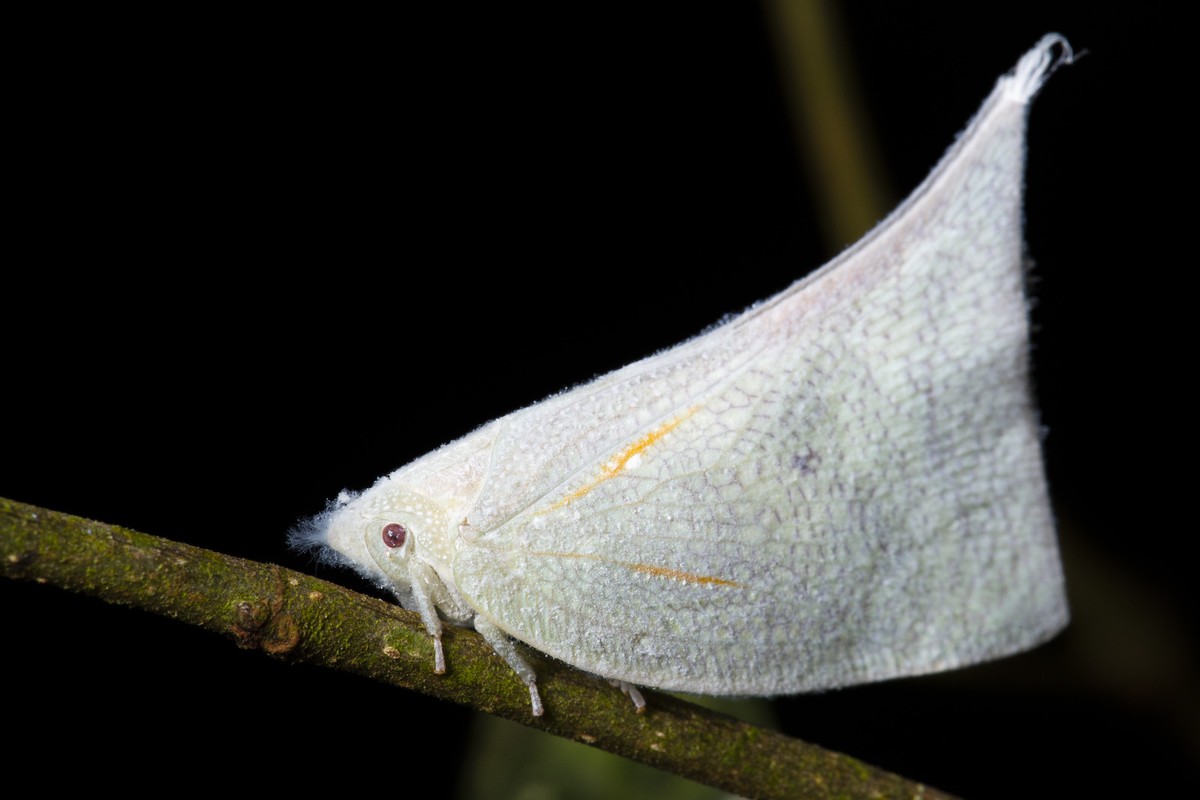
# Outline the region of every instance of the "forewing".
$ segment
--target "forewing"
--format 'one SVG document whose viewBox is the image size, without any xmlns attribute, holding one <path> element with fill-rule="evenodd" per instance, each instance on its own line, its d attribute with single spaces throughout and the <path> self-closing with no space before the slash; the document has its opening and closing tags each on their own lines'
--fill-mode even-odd
<svg viewBox="0 0 1200 800">
<path fill-rule="evenodd" d="M 1066 608 L 1027 377 L 1028 328 L 1023 283 L 1020 201 L 1025 107 L 1046 66 L 1046 42 L 1040 60 L 1002 81 L 969 129 L 915 195 L 865 240 L 809 279 L 713 333 L 501 421 L 483 490 L 468 517 L 453 568 L 458 587 L 476 609 L 517 638 L 588 671 L 645 685 L 708 693 L 792 692 L 943 669 L 1013 652 L 1047 638 L 1066 622 Z"/>
</svg>

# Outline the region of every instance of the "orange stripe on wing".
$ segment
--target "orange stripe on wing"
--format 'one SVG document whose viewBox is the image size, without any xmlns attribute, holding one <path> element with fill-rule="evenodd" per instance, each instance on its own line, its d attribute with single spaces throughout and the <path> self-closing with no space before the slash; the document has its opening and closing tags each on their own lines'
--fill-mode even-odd
<svg viewBox="0 0 1200 800">
<path fill-rule="evenodd" d="M 698 575 L 678 570 L 645 564 L 619 561 L 594 554 L 553 552 L 543 551 L 530 553 L 531 556 L 594 560 L 611 564 L 649 575 L 670 578 L 696 584 L 743 588 L 743 584 L 713 576 Z"/>
<path fill-rule="evenodd" d="M 586 495 L 604 482 L 620 474 L 634 457 L 640 454 L 656 443 L 698 410 L 698 406 L 690 409 L 680 416 L 663 424 L 631 442 L 625 448 L 601 465 L 601 474 L 586 484 L 560 499 L 548 507 L 539 512 L 543 514 L 561 508 Z"/>
</svg>

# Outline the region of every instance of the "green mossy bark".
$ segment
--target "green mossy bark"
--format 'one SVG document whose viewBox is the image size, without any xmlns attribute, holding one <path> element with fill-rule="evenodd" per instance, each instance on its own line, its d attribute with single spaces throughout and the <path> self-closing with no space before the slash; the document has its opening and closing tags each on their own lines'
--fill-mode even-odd
<svg viewBox="0 0 1200 800">
<path fill-rule="evenodd" d="M 450 627 L 443 637 L 448 672 L 433 674 L 433 647 L 416 614 L 299 572 L 231 557 L 180 543 L 0 498 L 0 574 L 7 578 L 48 583 L 114 603 L 141 608 L 224 635 L 240 647 L 260 649 L 275 658 L 318 664 L 443 698 L 606 750 L 749 798 L 941 798 L 947 795 L 833 752 L 750 725 L 666 695 L 647 693 L 648 713 L 635 716 L 626 697 L 605 682 L 526 650 L 537 672 L 546 714 L 537 720 L 531 716 L 527 689 L 474 631 Z"/>
</svg>

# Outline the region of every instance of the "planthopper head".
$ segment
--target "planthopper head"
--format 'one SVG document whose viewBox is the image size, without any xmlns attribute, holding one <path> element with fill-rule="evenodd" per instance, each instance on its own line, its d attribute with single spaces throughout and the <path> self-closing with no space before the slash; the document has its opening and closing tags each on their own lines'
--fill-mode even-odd
<svg viewBox="0 0 1200 800">
<path fill-rule="evenodd" d="M 411 608 L 412 596 L 410 562 L 419 557 L 427 561 L 436 549 L 435 543 L 446 526 L 446 513 L 439 505 L 384 478 L 368 491 L 358 494 L 342 492 L 323 513 L 307 521 L 292 532 L 290 540 L 293 547 L 316 552 L 321 560 L 352 567 L 369 580 L 396 595 L 404 606 Z"/>
</svg>

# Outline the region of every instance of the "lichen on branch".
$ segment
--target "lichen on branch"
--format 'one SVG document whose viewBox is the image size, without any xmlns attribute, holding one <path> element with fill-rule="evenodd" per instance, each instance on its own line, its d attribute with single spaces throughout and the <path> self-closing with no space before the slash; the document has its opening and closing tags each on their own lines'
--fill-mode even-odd
<svg viewBox="0 0 1200 800">
<path fill-rule="evenodd" d="M 436 676 L 432 669 L 432 645 L 416 613 L 299 572 L 217 553 L 190 545 L 0 498 L 0 575 L 9 579 L 46 583 L 113 603 L 143 609 L 220 634 L 240 647 L 258 649 L 277 659 L 325 666 L 470 706 L 748 797 L 830 798 L 834 797 L 939 798 L 948 796 L 846 756 L 726 717 L 667 695 L 648 693 L 649 713 L 637 716 L 620 690 L 570 667 L 531 652 L 548 712 L 541 719 L 530 716 L 528 690 L 474 631 L 450 627 L 443 635 L 448 672 Z"/>
</svg>

